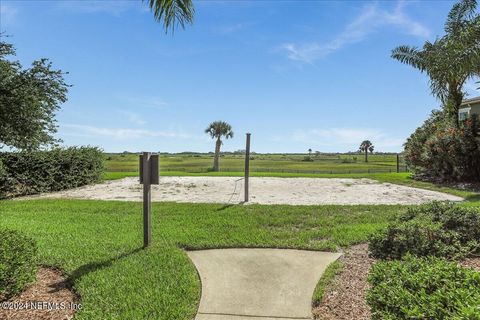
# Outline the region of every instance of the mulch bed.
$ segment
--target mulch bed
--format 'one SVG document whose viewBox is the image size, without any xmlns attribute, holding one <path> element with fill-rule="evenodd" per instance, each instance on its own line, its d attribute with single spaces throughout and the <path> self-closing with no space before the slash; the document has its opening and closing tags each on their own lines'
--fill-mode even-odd
<svg viewBox="0 0 480 320">
<path fill-rule="evenodd" d="M 480 272 L 480 257 L 477 257 L 473 258 L 468 258 L 461 262 L 460 264 L 464 267 L 468 267 L 472 268 L 477 271 Z"/>
<path fill-rule="evenodd" d="M 57 270 L 46 268 L 40 268 L 37 273 L 37 281 L 26 289 L 23 293 L 7 301 L 0 302 L 0 319 L 25 320 L 67 320 L 72 319 L 79 305 L 77 297 L 67 285 L 65 277 Z"/>
<path fill-rule="evenodd" d="M 357 320 L 370 319 L 370 310 L 365 301 L 365 294 L 368 287 L 367 278 L 371 265 L 376 261 L 368 256 L 368 244 L 359 244 L 349 248 L 339 260 L 343 263 L 343 267 L 341 271 L 330 284 L 326 290 L 320 305 L 313 310 L 314 317 L 317 319 L 328 320 L 353 319 Z"/>
</svg>

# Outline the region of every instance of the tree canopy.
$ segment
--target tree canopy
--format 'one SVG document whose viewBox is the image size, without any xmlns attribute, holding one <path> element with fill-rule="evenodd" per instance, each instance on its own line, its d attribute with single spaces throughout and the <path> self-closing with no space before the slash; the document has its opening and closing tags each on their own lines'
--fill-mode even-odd
<svg viewBox="0 0 480 320">
<path fill-rule="evenodd" d="M 234 133 L 233 133 L 231 125 L 224 121 L 215 121 L 211 123 L 210 123 L 208 127 L 206 128 L 205 133 L 209 134 L 212 138 L 216 138 L 220 139 L 223 135 L 226 139 L 231 138 L 233 138 Z"/>
<path fill-rule="evenodd" d="M 164 28 L 166 33 L 170 28 L 173 32 L 177 24 L 184 28 L 187 23 L 192 25 L 195 11 L 192 0 L 148 0 L 149 6 L 154 15 L 155 20 L 159 22 L 163 21 Z"/>
<path fill-rule="evenodd" d="M 24 69 L 19 61 L 8 59 L 15 56 L 15 50 L 13 45 L 0 40 L 0 148 L 7 146 L 19 149 L 34 149 L 53 144 L 58 141 L 53 136 L 57 130 L 55 114 L 59 109 L 61 104 L 67 100 L 68 85 L 64 82 L 63 71 L 52 69 L 52 63 L 47 59 L 34 60 L 30 68 Z"/>
<path fill-rule="evenodd" d="M 359 148 L 359 151 L 364 152 L 368 151 L 372 152 L 374 151 L 374 147 L 371 141 L 369 140 L 363 140 Z"/>
<path fill-rule="evenodd" d="M 444 37 L 437 38 L 434 42 L 426 41 L 421 49 L 409 46 L 399 46 L 392 51 L 392 57 L 401 62 L 412 66 L 427 74 L 430 79 L 430 86 L 432 94 L 440 100 L 448 114 L 457 120 L 459 108 L 464 98 L 463 86 L 467 80 L 480 76 L 480 15 L 476 12 L 477 0 L 462 0 L 454 5 L 449 13 L 444 27 L 445 33 Z"/>
<path fill-rule="evenodd" d="M 213 169 L 215 171 L 219 171 L 219 166 L 220 148 L 223 143 L 221 140 L 222 137 L 225 137 L 226 139 L 233 138 L 234 133 L 233 132 L 231 125 L 224 121 L 215 121 L 210 123 L 208 127 L 205 129 L 205 133 L 209 134 L 212 139 L 216 139 L 215 146 L 215 151 Z"/>
<path fill-rule="evenodd" d="M 368 162 L 368 152 L 373 153 L 374 149 L 374 147 L 373 143 L 369 140 L 365 140 L 360 144 L 359 149 L 360 152 L 364 152 L 365 156 L 365 162 Z"/>
</svg>

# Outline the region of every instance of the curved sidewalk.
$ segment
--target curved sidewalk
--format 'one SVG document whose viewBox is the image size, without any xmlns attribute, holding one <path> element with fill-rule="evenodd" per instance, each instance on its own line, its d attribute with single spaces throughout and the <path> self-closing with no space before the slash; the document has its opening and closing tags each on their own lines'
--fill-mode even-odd
<svg viewBox="0 0 480 320">
<path fill-rule="evenodd" d="M 340 253 L 321 252 L 300 250 L 280 249 L 216 249 L 212 250 L 189 251 L 187 253 L 196 266 L 202 282 L 202 294 L 196 320 L 257 320 L 311 319 L 311 301 L 315 286 L 328 265 L 340 257 Z"/>
</svg>

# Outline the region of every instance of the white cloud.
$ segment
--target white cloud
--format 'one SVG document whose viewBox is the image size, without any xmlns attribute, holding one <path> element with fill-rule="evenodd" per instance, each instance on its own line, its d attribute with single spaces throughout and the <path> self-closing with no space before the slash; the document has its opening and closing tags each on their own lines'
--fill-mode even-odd
<svg viewBox="0 0 480 320">
<path fill-rule="evenodd" d="M 192 137 L 189 135 L 182 132 L 170 131 L 158 131 L 142 129 L 120 128 L 108 128 L 91 126 L 87 125 L 69 124 L 64 124 L 60 126 L 63 128 L 68 129 L 68 132 L 65 132 L 66 135 L 74 136 L 93 137 L 97 137 L 101 136 L 115 139 L 120 140 L 136 139 L 150 137 L 179 138 L 187 139 Z"/>
<path fill-rule="evenodd" d="M 146 121 L 138 114 L 133 112 L 127 111 L 119 111 L 121 114 L 125 116 L 130 123 L 137 125 L 142 125 L 146 124 Z"/>
<path fill-rule="evenodd" d="M 337 147 L 338 150 L 347 148 L 350 150 L 356 150 L 361 142 L 366 139 L 371 140 L 378 151 L 393 150 L 400 150 L 405 141 L 403 139 L 392 137 L 382 131 L 377 129 L 361 128 L 328 128 L 318 129 L 314 128 L 312 129 L 299 129 L 294 132 L 289 139 L 294 142 L 309 145 L 320 148 L 323 147 Z"/>
<path fill-rule="evenodd" d="M 12 6 L 1 1 L 0 2 L 0 32 L 6 32 L 5 28 L 14 23 L 15 20 L 18 14 L 18 9 Z"/>
<path fill-rule="evenodd" d="M 144 107 L 151 108 L 159 110 L 163 110 L 168 107 L 168 103 L 163 100 L 163 99 L 156 97 L 136 97 L 132 95 L 122 95 L 117 98 L 119 99 L 128 102 L 128 104 L 132 105 L 135 107 Z"/>
<path fill-rule="evenodd" d="M 227 34 L 229 34 L 234 33 L 247 28 L 251 27 L 256 24 L 252 22 L 240 22 L 238 23 L 237 23 L 225 26 L 218 28 L 218 33 L 226 35 Z"/>
<path fill-rule="evenodd" d="M 118 16 L 127 11 L 133 8 L 137 8 L 140 6 L 135 2 L 130 1 L 106 0 L 99 1 L 85 0 L 71 0 L 69 1 L 60 1 L 56 2 L 56 9 L 70 12 L 79 13 L 83 13 L 87 14 L 92 13 L 105 13 L 113 15 Z"/>
<path fill-rule="evenodd" d="M 418 37 L 425 38 L 430 35 L 430 31 L 420 23 L 407 16 L 404 11 L 405 1 L 399 1 L 393 11 L 389 11 L 380 9 L 377 3 L 366 5 L 355 19 L 345 27 L 343 31 L 334 38 L 325 43 L 313 42 L 300 44 L 294 43 L 284 43 L 279 47 L 286 52 L 289 59 L 306 63 L 312 63 L 316 60 L 326 56 L 348 45 L 360 42 L 367 38 L 371 34 L 384 27 L 393 26 L 411 35 Z"/>
</svg>

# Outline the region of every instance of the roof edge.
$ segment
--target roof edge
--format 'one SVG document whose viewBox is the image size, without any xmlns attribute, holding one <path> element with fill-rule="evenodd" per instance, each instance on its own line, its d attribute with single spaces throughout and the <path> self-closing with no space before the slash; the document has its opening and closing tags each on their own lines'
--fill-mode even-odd
<svg viewBox="0 0 480 320">
<path fill-rule="evenodd" d="M 461 103 L 461 107 L 462 106 L 474 103 L 480 103 L 480 96 L 479 96 L 472 98 L 463 100 L 463 102 Z"/>
</svg>

